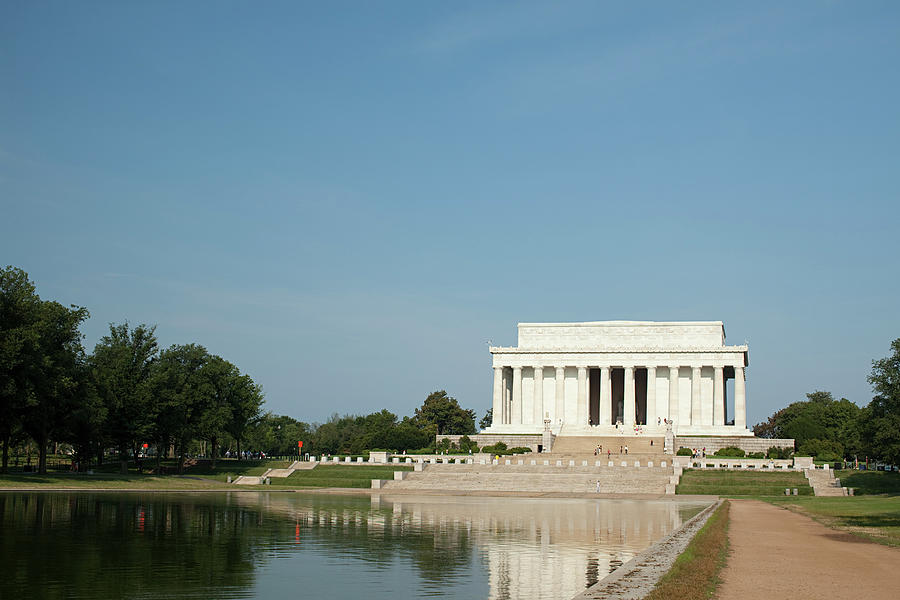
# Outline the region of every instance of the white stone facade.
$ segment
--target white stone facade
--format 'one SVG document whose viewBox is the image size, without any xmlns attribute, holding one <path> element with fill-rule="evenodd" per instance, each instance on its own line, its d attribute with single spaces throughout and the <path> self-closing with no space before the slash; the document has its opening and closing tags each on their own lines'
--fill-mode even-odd
<svg viewBox="0 0 900 600">
<path fill-rule="evenodd" d="M 753 435 L 746 427 L 746 377 L 749 353 L 746 345 L 726 346 L 722 321 L 702 322 L 607 321 L 579 323 L 519 323 L 517 347 L 491 347 L 494 373 L 493 394 L 493 423 L 484 433 L 542 433 L 547 423 L 556 435 L 631 435 L 637 427 L 643 434 L 664 435 L 669 419 L 676 435 Z M 726 380 L 734 379 L 734 415 L 727 415 Z"/>
</svg>

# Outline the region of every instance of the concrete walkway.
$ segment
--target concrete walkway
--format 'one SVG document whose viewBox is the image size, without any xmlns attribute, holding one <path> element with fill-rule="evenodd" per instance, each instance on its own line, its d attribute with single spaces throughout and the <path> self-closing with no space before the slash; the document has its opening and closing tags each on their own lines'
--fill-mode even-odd
<svg viewBox="0 0 900 600">
<path fill-rule="evenodd" d="M 748 598 L 809 599 L 831 598 L 874 599 L 895 599 L 900 589 L 900 550 L 865 541 L 850 534 L 828 528 L 806 517 L 764 502 L 747 500 L 731 500 L 729 538 L 732 553 L 722 574 L 723 582 L 718 589 L 717 600 L 744 600 Z"/>
</svg>

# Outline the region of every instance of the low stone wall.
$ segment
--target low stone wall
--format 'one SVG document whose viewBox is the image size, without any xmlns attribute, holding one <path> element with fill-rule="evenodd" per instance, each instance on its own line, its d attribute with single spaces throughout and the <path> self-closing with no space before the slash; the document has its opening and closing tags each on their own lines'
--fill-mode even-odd
<svg viewBox="0 0 900 600">
<path fill-rule="evenodd" d="M 500 441 L 506 444 L 508 448 L 519 447 L 529 447 L 533 452 L 537 452 L 537 446 L 542 444 L 542 435 L 538 434 L 474 434 L 467 436 L 480 447 L 487 445 L 493 445 Z M 436 443 L 446 438 L 452 443 L 458 443 L 462 435 L 436 435 Z"/>
<path fill-rule="evenodd" d="M 764 438 L 735 436 L 731 437 L 698 437 L 676 436 L 674 445 L 676 450 L 683 447 L 700 450 L 705 447 L 707 456 L 725 447 L 737 447 L 748 453 L 753 452 L 765 452 L 771 447 L 787 448 L 794 449 L 794 439 L 768 439 Z"/>
</svg>

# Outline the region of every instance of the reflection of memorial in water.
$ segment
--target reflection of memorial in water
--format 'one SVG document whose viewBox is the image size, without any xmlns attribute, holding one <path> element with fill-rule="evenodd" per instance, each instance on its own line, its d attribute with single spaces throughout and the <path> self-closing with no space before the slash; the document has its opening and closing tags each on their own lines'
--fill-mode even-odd
<svg viewBox="0 0 900 600">
<path fill-rule="evenodd" d="M 549 598 L 572 597 L 681 525 L 683 519 L 696 511 L 685 512 L 686 506 L 671 502 L 601 500 L 592 502 L 580 500 L 532 500 L 485 498 L 464 498 L 438 503 L 395 499 L 394 514 L 406 514 L 412 523 L 421 522 L 441 530 L 462 527 L 472 531 L 474 542 L 485 559 L 489 572 L 490 598 Z"/>
<path fill-rule="evenodd" d="M 295 497 L 272 495 L 254 500 L 265 504 L 267 510 L 289 515 L 302 530 L 318 535 L 334 530 L 334 546 L 368 560 L 388 560 L 398 552 L 409 553 L 425 582 L 436 585 L 467 575 L 480 561 L 488 572 L 489 598 L 559 598 L 572 597 L 677 528 L 702 508 L 705 504 L 662 501 L 493 498 L 487 497 L 450 497 L 372 496 L 369 506 L 337 507 Z"/>
</svg>

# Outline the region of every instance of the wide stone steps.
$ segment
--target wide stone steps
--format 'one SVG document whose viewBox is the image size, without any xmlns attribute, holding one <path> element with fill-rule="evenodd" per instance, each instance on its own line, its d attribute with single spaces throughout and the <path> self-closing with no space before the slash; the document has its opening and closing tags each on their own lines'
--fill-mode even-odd
<svg viewBox="0 0 900 600">
<path fill-rule="evenodd" d="M 429 465 L 424 471 L 402 473 L 403 479 L 383 482 L 382 489 L 477 491 L 498 491 L 580 493 L 597 492 L 605 494 L 664 494 L 673 474 L 673 468 L 642 468 L 552 467 L 537 465 L 504 466 L 500 465 Z"/>
<path fill-rule="evenodd" d="M 578 492 L 653 494 L 664 494 L 668 480 L 668 476 L 612 477 L 599 477 L 586 474 L 560 475 L 533 474 L 525 475 L 502 474 L 504 475 L 471 473 L 454 475 L 450 477 L 412 476 L 402 481 L 389 481 L 382 486 L 387 489 L 398 489 L 476 491 L 561 492 L 565 493 Z M 598 490 L 597 481 L 601 484 Z"/>
<path fill-rule="evenodd" d="M 663 455 L 664 449 L 664 438 L 653 436 L 570 436 L 560 435 L 555 440 L 552 447 L 553 454 L 592 454 L 595 448 L 601 445 L 604 455 L 609 448 L 615 455 L 621 447 L 628 446 L 630 454 L 652 454 Z"/>
<path fill-rule="evenodd" d="M 804 471 L 806 477 L 813 490 L 815 496 L 832 497 L 844 496 L 848 493 L 841 485 L 839 479 L 835 479 L 834 474 L 832 470 L 809 469 Z"/>
</svg>

